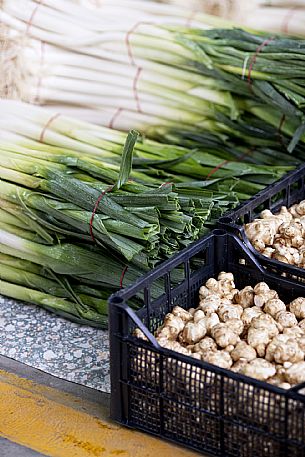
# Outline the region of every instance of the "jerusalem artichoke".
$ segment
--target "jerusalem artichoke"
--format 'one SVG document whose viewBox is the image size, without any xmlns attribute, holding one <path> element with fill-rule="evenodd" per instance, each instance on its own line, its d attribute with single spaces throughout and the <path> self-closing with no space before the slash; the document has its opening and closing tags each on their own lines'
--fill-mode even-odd
<svg viewBox="0 0 305 457">
<path fill-rule="evenodd" d="M 166 348 L 183 354 L 190 355 L 191 353 L 184 347 L 176 341 L 173 341 L 162 339 L 157 340 L 161 347 L 162 346 Z"/>
<path fill-rule="evenodd" d="M 228 319 L 226 322 L 226 324 L 232 331 L 238 335 L 240 335 L 243 333 L 244 327 L 243 323 L 241 319 L 233 318 L 232 319 Z"/>
<path fill-rule="evenodd" d="M 216 279 L 212 278 L 211 278 L 204 284 L 206 285 L 201 286 L 199 290 L 199 296 L 201 300 L 202 300 L 211 295 L 213 295 L 218 294 L 219 290 L 218 287 L 218 283 Z"/>
<path fill-rule="evenodd" d="M 225 322 L 230 319 L 240 319 L 241 316 L 243 312 L 243 308 L 239 305 L 222 303 L 219 307 L 217 312 L 219 317 L 222 322 Z"/>
<path fill-rule="evenodd" d="M 279 342 L 276 346 L 273 355 L 275 362 L 280 363 L 289 362 L 293 363 L 303 361 L 304 359 L 304 353 L 301 349 L 296 340 L 290 338 L 285 342 Z"/>
<path fill-rule="evenodd" d="M 284 380 L 281 376 L 276 375 L 272 377 L 267 379 L 267 382 L 278 387 L 285 389 L 289 389 L 291 388 L 291 384 L 290 384 Z"/>
<path fill-rule="evenodd" d="M 221 302 L 221 299 L 219 295 L 213 294 L 215 295 L 210 295 L 200 301 L 199 306 L 198 308 L 202 310 L 206 315 L 216 312 Z"/>
<path fill-rule="evenodd" d="M 166 337 L 171 340 L 175 340 L 179 334 L 184 328 L 184 322 L 179 316 L 175 316 L 175 315 L 170 313 L 165 316 L 164 324 L 160 330 L 158 331 L 157 336 L 161 336 Z"/>
<path fill-rule="evenodd" d="M 239 291 L 235 287 L 234 278 L 231 273 L 220 272 L 217 279 L 209 278 L 200 289 L 200 302 L 198 307 L 186 310 L 179 306 L 175 306 L 171 312 L 165 316 L 164 323 L 156 332 L 156 339 L 161 346 L 192 357 L 260 380 L 265 381 L 286 389 L 291 387 L 305 377 L 301 372 L 305 359 L 305 298 L 300 297 L 295 299 L 287 306 L 278 296 L 277 292 L 269 287 L 267 283 L 261 282 L 252 287 L 248 285 Z M 296 230 L 301 230 L 300 224 L 290 227 L 284 225 L 279 235 L 283 237 L 294 234 L 296 237 Z M 281 224 L 287 223 L 287 218 L 292 217 L 286 210 L 281 210 Z M 139 338 L 146 339 L 145 335 L 137 329 L 133 334 Z M 303 219 L 302 234 L 305 234 L 305 215 Z M 269 212 L 264 212 L 265 220 L 269 219 Z"/>
<path fill-rule="evenodd" d="M 257 356 L 255 349 L 244 341 L 240 341 L 235 347 L 231 354 L 230 354 L 233 360 L 233 361 L 237 362 L 239 359 L 243 359 L 249 361 L 250 361 L 256 358 Z"/>
<path fill-rule="evenodd" d="M 252 319 L 250 327 L 251 327 L 255 329 L 263 329 L 267 330 L 268 333 L 271 338 L 279 334 L 279 331 L 277 327 L 276 322 L 273 318 L 273 317 L 268 314 L 262 314 Z"/>
<path fill-rule="evenodd" d="M 202 310 L 198 309 L 200 310 L 196 310 L 193 316 L 192 315 L 194 323 L 196 323 L 205 318 L 205 314 Z"/>
<path fill-rule="evenodd" d="M 272 299 L 278 298 L 278 295 L 276 291 L 269 289 L 269 287 L 266 283 L 262 282 L 257 284 L 254 288 L 254 302 L 255 306 L 259 307 L 263 307 L 266 302 Z"/>
<path fill-rule="evenodd" d="M 238 373 L 242 372 L 249 361 L 245 359 L 242 358 L 235 362 L 231 368 L 232 371 Z"/>
<path fill-rule="evenodd" d="M 298 297 L 289 304 L 289 308 L 292 313 L 299 319 L 304 319 L 305 317 L 305 298 L 303 297 Z"/>
<path fill-rule="evenodd" d="M 286 374 L 286 378 L 289 383 L 293 385 L 305 382 L 305 361 L 304 361 L 293 364 L 290 368 L 287 369 Z"/>
<path fill-rule="evenodd" d="M 272 258 L 276 260 L 303 268 L 305 267 L 305 254 L 304 250 L 305 238 L 305 220 L 304 216 L 305 200 L 289 208 L 282 206 L 278 214 L 274 214 L 269 210 L 265 210 L 261 212 L 261 218 L 257 218 L 244 226 L 246 235 L 252 244 L 254 248 L 267 257 Z"/>
<path fill-rule="evenodd" d="M 296 340 L 298 345 L 303 353 L 304 355 L 305 351 L 305 335 L 303 335 L 303 336 L 299 338 Z"/>
<path fill-rule="evenodd" d="M 252 307 L 254 304 L 254 291 L 252 287 L 251 286 L 247 286 L 241 290 L 237 293 L 235 294 L 234 298 L 234 302 L 240 305 L 244 308 Z"/>
<path fill-rule="evenodd" d="M 217 325 L 219 322 L 219 318 L 217 314 L 216 313 L 212 313 L 207 315 L 205 315 L 203 311 L 199 309 L 195 312 L 193 317 L 194 319 L 194 323 L 198 323 L 201 322 L 205 325 L 207 334 L 208 332 L 209 334 L 213 326 Z"/>
<path fill-rule="evenodd" d="M 204 321 L 200 321 L 196 323 L 192 322 L 187 322 L 183 329 L 179 338 L 180 342 L 182 343 L 193 344 L 198 342 L 206 335 L 207 331 Z"/>
<path fill-rule="evenodd" d="M 235 345 L 239 340 L 239 336 L 232 330 L 230 328 L 226 323 L 219 323 L 211 329 L 211 336 L 213 337 L 219 347 L 224 348 L 230 345 Z"/>
<path fill-rule="evenodd" d="M 216 313 L 212 313 L 206 316 L 205 315 L 204 321 L 207 331 L 208 334 L 210 334 L 213 327 L 219 323 L 220 321 L 218 316 Z"/>
<path fill-rule="evenodd" d="M 278 299 L 271 299 L 267 301 L 264 307 L 264 312 L 271 315 L 273 317 L 275 317 L 276 314 L 281 311 L 286 311 L 286 306 L 284 302 L 282 300 Z"/>
<path fill-rule="evenodd" d="M 187 322 L 191 320 L 192 320 L 193 317 L 191 313 L 183 308 L 179 306 L 175 306 L 172 311 L 172 314 L 181 318 L 182 321 L 186 323 Z"/>
<path fill-rule="evenodd" d="M 261 308 L 254 306 L 253 307 L 244 309 L 244 310 L 241 316 L 241 319 L 246 329 L 250 326 L 251 323 L 254 318 L 259 316 L 259 315 L 263 314 L 263 312 Z"/>
<path fill-rule="evenodd" d="M 247 343 L 255 349 L 259 357 L 264 357 L 265 355 L 266 347 L 269 343 L 271 338 L 270 337 L 268 330 L 265 328 L 255 329 L 257 328 L 250 327 L 248 331 L 247 339 Z"/>
<path fill-rule="evenodd" d="M 205 355 L 203 359 L 206 362 L 228 369 L 233 365 L 233 362 L 231 358 L 229 353 L 225 351 L 218 351 L 216 352 L 211 352 Z"/>
<path fill-rule="evenodd" d="M 294 218 L 298 218 L 301 216 L 305 215 L 305 200 L 303 200 L 297 204 L 292 205 L 289 210 L 289 212 L 292 216 Z"/>
<path fill-rule="evenodd" d="M 241 373 L 254 378 L 264 381 L 271 377 L 275 375 L 276 371 L 275 367 L 271 363 L 266 360 L 262 358 L 256 358 L 248 363 L 241 371 Z"/>
<path fill-rule="evenodd" d="M 206 336 L 197 343 L 194 345 L 193 350 L 195 352 L 204 352 L 202 353 L 208 352 L 212 352 L 217 351 L 217 346 L 213 338 Z"/>
<path fill-rule="evenodd" d="M 298 325 L 298 322 L 294 314 L 288 311 L 280 311 L 275 315 L 275 319 L 278 325 L 279 331 L 283 331 L 284 328 L 290 328 L 294 327 Z"/>
<path fill-rule="evenodd" d="M 133 334 L 136 337 L 140 339 L 148 341 L 147 337 L 144 334 L 139 328 L 136 328 Z"/>
<path fill-rule="evenodd" d="M 284 335 L 288 335 L 292 338 L 300 338 L 305 334 L 305 330 L 298 326 L 294 326 L 296 327 L 290 327 L 284 328 L 283 333 Z"/>
<path fill-rule="evenodd" d="M 291 336 L 289 335 L 280 334 L 276 336 L 271 340 L 266 349 L 266 353 L 265 356 L 266 360 L 271 362 L 274 361 L 274 353 L 278 345 L 284 344 L 285 345 L 288 340 L 291 339 Z"/>
</svg>

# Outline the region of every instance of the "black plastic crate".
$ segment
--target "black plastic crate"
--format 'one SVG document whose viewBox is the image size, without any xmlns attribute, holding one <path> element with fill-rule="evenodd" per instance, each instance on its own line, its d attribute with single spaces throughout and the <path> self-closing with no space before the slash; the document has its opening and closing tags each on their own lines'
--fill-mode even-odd
<svg viewBox="0 0 305 457">
<path fill-rule="evenodd" d="M 256 257 L 262 265 L 270 271 L 275 272 L 281 275 L 284 273 L 286 277 L 304 282 L 305 280 L 305 269 L 284 263 L 277 260 L 268 258 L 260 253 L 252 246 L 245 233 L 243 225 L 248 223 L 259 217 L 261 211 L 265 209 L 269 209 L 273 212 L 279 211 L 282 205 L 289 207 L 305 198 L 305 164 L 299 167 L 295 170 L 287 174 L 281 179 L 270 185 L 250 199 L 219 218 L 217 226 L 239 236 L 248 248 Z"/>
<path fill-rule="evenodd" d="M 305 457 L 305 383 L 288 390 L 284 390 L 268 384 L 160 347 L 153 335 L 167 313 L 178 304 L 186 309 L 198 304 L 198 289 L 210 277 L 216 277 L 220 271 L 233 272 L 238 289 L 264 280 L 277 291 L 286 303 L 299 296 L 305 296 L 305 285 L 285 278 L 279 283 L 278 277 L 267 272 L 247 249 L 239 238 L 222 230 L 215 230 L 210 235 L 195 243 L 139 280 L 133 285 L 111 296 L 109 302 L 111 374 L 111 418 L 124 425 L 150 433 L 211 455 L 231 457 Z M 143 307 L 135 312 L 128 305 L 128 301 L 137 296 L 143 300 Z M 175 270 L 184 270 L 184 279 L 177 283 L 173 278 Z M 149 341 L 136 338 L 132 334 L 136 328 L 141 329 Z"/>
</svg>

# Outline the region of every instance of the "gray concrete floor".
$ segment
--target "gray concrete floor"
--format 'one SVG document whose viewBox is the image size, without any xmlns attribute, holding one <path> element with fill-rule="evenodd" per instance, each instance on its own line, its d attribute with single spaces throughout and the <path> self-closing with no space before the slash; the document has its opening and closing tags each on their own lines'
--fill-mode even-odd
<svg viewBox="0 0 305 457">
<path fill-rule="evenodd" d="M 43 455 L 32 450 L 16 444 L 9 441 L 5 439 L 0 437 L 0 456 L 3 457 L 38 457 Z"/>
<path fill-rule="evenodd" d="M 108 331 L 102 330 L 80 325 L 61 318 L 37 306 L 9 299 L 0 295 L 0 354 L 6 356 L 60 378 L 105 392 L 110 392 L 110 371 Z"/>
</svg>

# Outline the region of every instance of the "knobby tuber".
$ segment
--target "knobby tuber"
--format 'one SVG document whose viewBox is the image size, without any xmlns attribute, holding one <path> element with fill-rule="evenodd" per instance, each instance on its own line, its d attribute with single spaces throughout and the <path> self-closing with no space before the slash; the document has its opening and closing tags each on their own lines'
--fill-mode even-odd
<svg viewBox="0 0 305 457">
<path fill-rule="evenodd" d="M 283 205 L 279 213 L 274 214 L 269 210 L 265 210 L 261 212 L 260 217 L 249 223 L 244 225 L 245 233 L 254 248 L 262 254 L 270 258 L 302 268 L 305 268 L 305 215 L 304 211 L 305 205 L 305 199 L 299 203 L 294 205 L 288 209 Z M 304 304 L 300 310 L 305 318 L 305 309 Z"/>
<path fill-rule="evenodd" d="M 211 277 L 199 289 L 199 305 L 186 310 L 179 306 L 175 306 L 172 311 L 165 316 L 163 325 L 156 330 L 155 336 L 160 346 L 192 357 L 272 384 L 285 389 L 305 380 L 305 297 L 298 297 L 286 305 L 278 296 L 277 292 L 269 287 L 267 283 L 261 282 L 253 286 L 248 285 L 240 290 L 236 289 L 232 273 L 221 272 L 216 279 Z M 302 224 L 289 225 L 293 216 L 283 208 L 278 216 L 265 210 L 263 217 L 263 225 L 256 225 L 261 231 L 266 228 L 266 220 L 272 223 L 272 232 L 265 230 L 264 241 L 272 236 L 275 240 L 278 229 L 282 237 L 292 237 L 292 244 L 296 244 L 300 233 L 305 234 L 305 216 Z M 148 340 L 138 328 L 133 334 L 139 338 Z M 305 215 L 305 200 L 301 207 Z M 295 205 L 294 212 L 299 209 Z"/>
</svg>

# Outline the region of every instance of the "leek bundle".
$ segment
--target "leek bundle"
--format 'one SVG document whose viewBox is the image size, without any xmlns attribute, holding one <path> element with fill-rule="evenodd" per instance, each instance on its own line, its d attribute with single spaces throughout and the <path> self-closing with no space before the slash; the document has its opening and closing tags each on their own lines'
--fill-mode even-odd
<svg viewBox="0 0 305 457">
<path fill-rule="evenodd" d="M 305 4 L 304 0 L 257 0 L 250 2 L 244 2 L 239 0 L 235 0 L 235 4 L 231 12 L 230 18 L 231 18 L 242 26 L 265 31 L 280 33 L 304 37 Z"/>
<path fill-rule="evenodd" d="M 72 5 L 70 0 L 41 2 L 32 0 L 21 1 L 2 1 L 2 22 L 5 26 L 5 40 L 11 48 L 10 52 L 18 55 L 18 59 L 8 59 L 8 64 L 2 68 L 2 80 L 20 88 L 18 98 L 28 102 L 55 106 L 82 119 L 126 130 L 134 128 L 143 132 L 151 126 L 192 125 L 218 131 L 221 123 L 215 122 L 215 112 L 220 112 L 233 118 L 237 116 L 237 109 L 229 92 L 219 84 L 214 84 L 213 80 L 183 68 L 185 59 L 192 59 L 192 53 L 177 42 L 171 32 L 160 28 L 159 24 L 182 25 L 195 25 L 206 28 L 219 25 L 219 19 L 203 14 L 196 15 L 196 19 L 191 17 L 187 9 L 175 8 L 149 1 L 129 0 L 105 1 L 101 9 L 96 11 L 76 4 Z M 136 67 L 131 54 L 135 38 L 140 43 L 141 57 L 136 59 L 142 70 Z M 118 22 L 118 9 L 124 18 L 124 23 Z M 161 56 L 163 60 L 159 65 L 154 56 Z M 9 77 L 12 73 L 16 75 L 15 81 L 11 82 Z M 130 33 L 138 23 L 137 31 L 141 33 Z M 181 63 L 182 68 L 175 68 L 176 63 Z"/>
<path fill-rule="evenodd" d="M 43 4 L 33 0 L 26 0 L 29 8 L 25 9 L 17 2 L 3 1 L 2 19 L 8 30 L 8 40 L 22 39 L 24 62 L 34 61 L 34 66 L 23 71 L 28 74 L 23 80 L 24 100 L 41 104 L 60 105 L 60 111 L 76 113 L 78 117 L 123 130 L 134 128 L 157 140 L 205 149 L 211 141 L 228 143 L 228 148 L 241 151 L 241 157 L 246 157 L 249 144 L 257 149 L 257 164 L 264 157 L 281 157 L 284 161 L 287 148 L 298 160 L 304 160 L 304 137 L 303 132 L 304 90 L 303 83 L 304 41 L 296 39 L 266 36 L 234 29 L 211 29 L 217 20 L 205 15 L 196 17 L 201 26 L 197 29 L 175 24 L 174 18 L 179 15 L 174 7 L 172 26 L 169 5 L 165 21 L 149 11 L 153 4 L 145 2 L 147 10 L 138 19 L 135 7 L 126 8 L 126 20 L 122 26 L 111 4 L 97 11 L 75 4 L 72 15 L 70 1 L 46 0 Z M 145 21 L 151 15 L 154 19 Z"/>
<path fill-rule="evenodd" d="M 210 153 L 158 143 L 138 136 L 137 132 L 131 131 L 128 136 L 121 132 L 76 120 L 33 106 L 7 100 L 0 100 L 0 108 L 5 115 L 5 123 L 0 121 L 0 293 L 40 305 L 75 321 L 97 326 L 107 326 L 106 296 L 110 291 L 131 283 L 142 274 L 203 235 L 222 213 L 283 175 L 293 166 L 272 166 L 241 163 L 234 159 L 234 155 L 221 166 L 223 159 Z M 162 284 L 159 289 L 151 292 L 153 296 L 162 290 Z"/>
<path fill-rule="evenodd" d="M 190 38 L 189 45 L 196 44 L 210 61 L 209 65 L 216 77 L 226 81 L 231 85 L 231 92 L 240 96 L 240 104 L 243 105 L 246 120 L 248 115 L 254 115 L 256 119 L 266 122 L 292 139 L 288 147 L 289 152 L 293 151 L 297 143 L 305 141 L 305 94 L 304 81 L 305 41 L 288 38 L 259 36 L 240 30 L 230 30 L 220 29 L 207 31 L 202 30 L 185 32 Z"/>
<path fill-rule="evenodd" d="M 70 118 L 59 112 L 49 112 L 37 107 L 8 100 L 0 100 L 0 263 L 1 293 L 38 304 L 75 320 L 101 326 L 107 325 L 105 298 L 111 290 L 128 285 L 142 274 L 206 233 L 220 215 L 280 177 L 304 159 L 304 146 L 294 137 L 294 155 L 288 155 L 285 149 L 302 117 L 302 106 L 293 108 L 281 133 L 281 145 L 274 119 L 280 118 L 287 106 L 264 99 L 259 81 L 253 82 L 253 91 L 228 68 L 217 60 L 217 38 L 210 29 L 215 20 L 207 17 L 205 26 L 200 29 L 181 27 L 181 16 L 175 11 L 176 22 L 171 22 L 170 11 L 162 26 L 143 23 L 134 29 L 136 15 L 130 10 L 124 25 L 118 24 L 114 9 L 107 17 L 92 10 L 64 0 L 27 1 L 29 8 L 24 9 L 24 2 L 5 2 L 2 7 L 2 20 L 6 27 L 4 48 L 7 56 L 16 55 L 23 64 L 16 80 L 12 79 L 13 90 L 6 95 L 46 104 L 64 106 L 63 113 L 76 109 L 79 114 L 94 113 L 95 122 L 107 124 L 107 128 Z M 10 81 L 6 74 L 12 75 L 16 59 L 6 59 L 2 81 Z M 125 131 L 135 127 L 146 135 L 140 138 L 134 130 L 127 135 L 114 129 L 117 125 Z M 152 295 L 163 292 L 161 284 L 159 291 L 151 291 Z M 220 51 L 219 60 L 228 58 Z M 29 60 L 35 64 L 28 68 Z"/>
<path fill-rule="evenodd" d="M 219 16 L 223 18 L 232 20 L 241 27 L 244 27 L 264 31 L 287 34 L 304 37 L 305 0 L 252 0 L 250 3 L 243 0 L 192 0 L 188 2 L 188 6 L 193 12 L 193 18 L 196 19 L 198 14 L 202 12 Z M 175 7 L 181 7 L 185 6 L 185 0 L 161 0 L 163 4 L 169 4 Z M 87 0 L 83 0 L 82 4 L 88 7 L 103 8 L 103 2 Z"/>
</svg>

